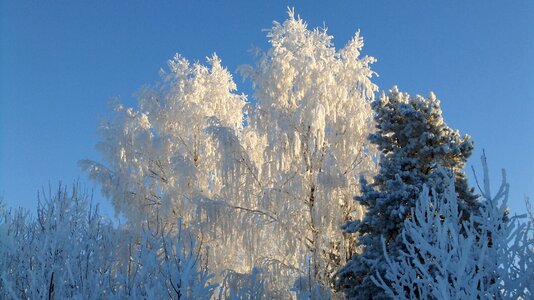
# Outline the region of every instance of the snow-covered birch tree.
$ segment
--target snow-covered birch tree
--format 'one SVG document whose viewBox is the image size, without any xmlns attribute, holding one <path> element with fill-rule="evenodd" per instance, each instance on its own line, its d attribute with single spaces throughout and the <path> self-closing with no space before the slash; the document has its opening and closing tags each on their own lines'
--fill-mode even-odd
<svg viewBox="0 0 534 300">
<path fill-rule="evenodd" d="M 104 159 L 103 163 L 87 160 L 80 162 L 91 177 L 101 184 L 104 194 L 109 197 L 118 213 L 124 213 L 133 226 L 139 226 L 141 220 L 158 218 L 171 220 L 180 215 L 187 229 L 195 234 L 205 243 L 210 270 L 219 273 L 228 270 L 236 272 L 233 276 L 265 271 L 266 290 L 289 293 L 296 278 L 312 278 L 307 285 L 295 283 L 297 287 L 317 285 L 314 289 L 328 294 L 333 275 L 355 250 L 355 237 L 341 233 L 338 228 L 345 220 L 361 218 L 363 211 L 350 198 L 359 191 L 358 176 L 372 176 L 374 171 L 373 146 L 366 140 L 373 123 L 370 102 L 377 87 L 371 82 L 373 58 L 359 55 L 364 42 L 358 33 L 341 51 L 335 49 L 325 29 L 309 30 L 304 22 L 290 10 L 288 19 L 282 24 L 275 22 L 268 35 L 271 48 L 260 55 L 256 66 L 242 66 L 241 71 L 254 85 L 254 101 L 248 103 L 245 96 L 235 93 L 236 86 L 216 56 L 209 59 L 209 68 L 197 63 L 191 64 L 179 55 L 169 62 L 170 72 L 163 72 L 161 83 L 140 92 L 139 107 L 135 109 L 116 104 L 114 117 L 102 127 L 102 141 L 98 146 Z"/>
<path fill-rule="evenodd" d="M 204 66 L 199 63 L 191 63 L 177 54 L 168 64 L 169 72 L 161 71 L 161 82 L 140 92 L 139 109 L 127 108 L 117 103 L 112 119 L 101 127 L 102 140 L 98 147 L 105 160 L 105 164 L 82 160 L 81 165 L 89 171 L 90 176 L 101 184 L 103 193 L 110 198 L 117 212 L 122 213 L 128 218 L 130 226 L 139 227 L 144 220 L 155 222 L 156 218 L 173 221 L 179 216 L 185 225 L 209 246 L 211 267 L 219 271 L 228 268 L 228 261 L 235 260 L 236 266 L 241 260 L 234 255 L 221 254 L 229 251 L 229 242 L 225 240 L 236 222 L 220 211 L 222 199 L 247 199 L 246 189 L 236 191 L 235 185 L 251 186 L 246 181 L 247 177 L 240 174 L 239 155 L 243 156 L 238 139 L 243 126 L 243 109 L 246 97 L 233 93 L 236 88 L 231 76 L 215 55 L 208 59 L 209 66 Z"/>
<path fill-rule="evenodd" d="M 326 29 L 308 30 L 305 22 L 290 12 L 289 19 L 282 24 L 275 23 L 269 34 L 271 47 L 267 52 L 259 54 L 259 60 L 256 65 L 242 68 L 244 74 L 253 80 L 256 106 L 244 135 L 244 143 L 248 149 L 255 149 L 251 157 L 258 171 L 258 185 L 261 197 L 256 205 L 278 219 L 272 224 L 273 231 L 286 242 L 277 245 L 276 250 L 271 256 L 297 267 L 321 286 L 330 286 L 333 275 L 354 251 L 354 239 L 341 233 L 338 227 L 346 220 L 360 218 L 364 213 L 350 198 L 359 191 L 358 176 L 371 176 L 375 170 L 372 147 L 366 138 L 372 127 L 372 114 L 370 103 L 377 88 L 371 81 L 373 73 L 369 66 L 376 60 L 369 56 L 360 57 L 363 41 L 358 32 L 343 50 L 336 51 L 332 43 L 333 37 L 327 34 Z"/>
</svg>

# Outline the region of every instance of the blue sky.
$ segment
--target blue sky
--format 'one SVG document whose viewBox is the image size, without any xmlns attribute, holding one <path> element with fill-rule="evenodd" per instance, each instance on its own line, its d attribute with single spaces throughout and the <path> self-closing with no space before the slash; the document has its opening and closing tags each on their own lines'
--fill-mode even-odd
<svg viewBox="0 0 534 300">
<path fill-rule="evenodd" d="M 364 54 L 378 58 L 373 69 L 380 75 L 375 80 L 381 90 L 388 90 L 394 85 L 411 94 L 426 95 L 433 90 L 441 100 L 446 122 L 452 127 L 472 136 L 477 149 L 469 163 L 479 169 L 479 156 L 484 148 L 488 157 L 495 189 L 499 181 L 500 168 L 506 168 L 511 186 L 510 206 L 516 214 L 524 211 L 524 195 L 534 197 L 534 31 L 534 1 L 322 1 L 10 1 L 0 0 L 0 194 L 10 206 L 37 207 L 37 189 L 62 182 L 70 184 L 77 179 L 89 189 L 95 188 L 95 199 L 105 203 L 96 186 L 77 167 L 77 160 L 85 158 L 100 159 L 94 147 L 98 140 L 97 129 L 101 119 L 108 114 L 108 100 L 115 96 L 128 105 L 135 105 L 135 93 L 142 85 L 153 83 L 158 79 L 158 71 L 177 51 L 191 60 L 202 60 L 215 51 L 232 73 L 242 92 L 250 94 L 250 87 L 235 71 L 238 65 L 252 63 L 253 59 L 248 50 L 253 47 L 267 48 L 266 30 L 274 20 L 283 21 L 289 5 L 312 27 L 327 25 L 337 47 L 342 47 L 359 28 L 365 40 Z M 106 211 L 112 213 L 108 205 L 104 204 Z"/>
</svg>

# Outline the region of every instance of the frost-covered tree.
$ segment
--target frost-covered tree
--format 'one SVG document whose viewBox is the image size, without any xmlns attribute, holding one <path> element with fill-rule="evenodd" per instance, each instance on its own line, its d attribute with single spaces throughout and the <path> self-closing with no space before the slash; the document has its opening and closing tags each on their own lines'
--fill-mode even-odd
<svg viewBox="0 0 534 300">
<path fill-rule="evenodd" d="M 151 88 L 145 88 L 140 92 L 139 110 L 124 107 L 116 102 L 112 119 L 101 127 L 101 134 L 103 139 L 97 146 L 106 161 L 107 166 L 86 160 L 79 163 L 102 185 L 103 193 L 110 198 L 117 212 L 123 213 L 131 220 L 143 219 L 148 215 L 153 218 L 158 211 L 160 217 L 182 215 L 189 218 L 189 214 L 180 212 L 189 212 L 197 195 L 211 198 L 224 192 L 229 165 L 222 166 L 225 161 L 224 152 L 218 144 L 223 137 L 221 131 L 227 134 L 229 140 L 239 134 L 243 126 L 243 107 L 245 103 L 245 97 L 232 93 L 236 88 L 229 73 L 221 65 L 219 58 L 215 55 L 208 59 L 209 68 L 198 63 L 191 64 L 183 57 L 176 55 L 168 64 L 169 72 L 161 71 L 162 82 Z M 216 131 L 221 134 L 214 137 L 211 132 Z"/>
<path fill-rule="evenodd" d="M 313 289 L 330 288 L 332 276 L 354 251 L 354 237 L 340 232 L 338 227 L 346 220 L 360 218 L 364 213 L 351 197 L 359 191 L 358 176 L 371 176 L 374 171 L 373 148 L 366 139 L 372 127 L 372 111 L 369 104 L 377 87 L 371 82 L 373 57 L 359 57 L 364 42 L 358 33 L 342 50 L 336 50 L 326 30 L 309 30 L 304 22 L 290 11 L 288 19 L 282 24 L 276 22 L 268 34 L 271 47 L 267 52 L 259 54 L 257 65 L 241 67 L 242 73 L 253 81 L 255 101 L 248 103 L 244 96 L 236 94 L 231 76 L 221 65 L 217 56 L 209 59 L 209 68 L 177 56 L 169 64 L 170 72 L 164 73 L 161 82 L 154 87 L 141 90 L 138 109 L 126 108 L 118 104 L 113 119 L 102 127 L 103 140 L 98 146 L 105 162 L 83 161 L 82 165 L 101 186 L 104 194 L 110 197 L 117 213 L 124 213 L 133 226 L 139 226 L 142 220 L 160 217 L 163 221 L 181 217 L 186 228 L 205 242 L 210 271 L 236 275 L 262 271 L 266 290 L 290 293 L 296 278 L 310 277 L 308 286 L 319 285 Z"/>
<path fill-rule="evenodd" d="M 445 193 L 441 194 L 434 189 L 430 192 L 426 184 L 411 213 L 412 218 L 405 220 L 401 235 L 405 249 L 399 257 L 392 258 L 387 254 L 385 241 L 382 243 L 388 267 L 384 277 L 378 273 L 373 281 L 384 290 L 389 297 L 396 299 L 531 299 L 534 286 L 532 277 L 534 257 L 533 252 L 533 241 L 529 239 L 531 224 L 520 223 L 524 216 L 508 217 L 506 204 L 509 189 L 503 172 L 503 181 L 495 196 L 491 196 L 486 162 L 483 156 L 484 179 L 483 198 L 479 215 L 473 215 L 466 221 L 458 207 L 458 200 L 452 175 L 444 173 Z"/>
<path fill-rule="evenodd" d="M 81 161 L 82 167 L 87 168 L 91 177 L 101 184 L 103 193 L 111 199 L 117 213 L 123 213 L 130 221 L 129 226 L 140 227 L 144 221 L 155 222 L 156 216 L 164 222 L 172 222 L 179 216 L 187 228 L 209 245 L 210 264 L 213 270 L 221 271 L 228 267 L 224 261 L 235 259 L 234 265 L 241 261 L 235 256 L 221 255 L 228 251 L 228 242 L 223 240 L 234 221 L 221 212 L 220 199 L 246 199 L 250 195 L 235 193 L 235 186 L 250 186 L 245 175 L 241 177 L 238 156 L 246 157 L 241 150 L 238 138 L 243 126 L 243 108 L 245 104 L 245 97 L 232 93 L 236 88 L 231 76 L 221 65 L 220 61 L 215 55 L 208 59 L 209 66 L 204 66 L 199 63 L 190 64 L 185 58 L 178 55 L 168 62 L 169 72 L 162 72 L 162 81 L 155 86 L 143 89 L 139 94 L 139 109 L 126 108 L 116 103 L 113 118 L 101 128 L 102 141 L 97 146 L 105 160 L 106 165 L 90 161 Z"/>
<path fill-rule="evenodd" d="M 321 29 L 308 30 L 305 22 L 298 18 L 290 11 L 289 19 L 282 24 L 275 23 L 269 34 L 271 48 L 265 53 L 260 53 L 256 67 L 242 67 L 243 73 L 252 79 L 256 104 L 243 137 L 246 148 L 252 150 L 250 157 L 257 169 L 258 189 L 261 196 L 254 205 L 276 219 L 267 229 L 274 233 L 279 242 L 275 249 L 263 249 L 273 258 L 299 269 L 299 275 L 313 279 L 309 286 L 316 284 L 328 287 L 334 274 L 354 251 L 354 239 L 339 232 L 339 227 L 345 220 L 361 218 L 363 211 L 350 199 L 359 189 L 357 177 L 373 175 L 375 165 L 372 159 L 373 151 L 366 138 L 372 127 L 372 114 L 370 102 L 377 87 L 370 80 L 373 74 L 370 67 L 375 58 L 359 55 L 364 42 L 358 33 L 344 48 L 337 51 L 333 46 L 331 36 Z"/>
<path fill-rule="evenodd" d="M 180 298 L 195 299 L 210 299 L 216 287 L 209 281 L 213 276 L 202 265 L 202 260 L 192 238 L 179 229 L 177 234 L 173 234 L 161 227 L 147 228 L 140 233 L 129 233 L 123 229 L 116 229 L 109 220 L 100 215 L 98 208 L 90 204 L 90 198 L 85 194 L 79 192 L 76 186 L 71 193 L 61 186 L 55 194 L 49 193 L 38 208 L 36 219 L 27 212 L 21 209 L 0 212 L 0 299 L 176 299 Z"/>
<path fill-rule="evenodd" d="M 381 153 L 379 171 L 370 184 L 363 177 L 361 194 L 354 199 L 368 210 L 361 221 L 352 221 L 344 225 L 345 232 L 359 233 L 358 245 L 362 247 L 362 252 L 356 255 L 339 271 L 338 284 L 348 298 L 363 299 L 383 299 L 388 298 L 383 291 L 374 284 L 370 277 L 377 273 L 382 275 L 386 272 L 388 265 L 382 250 L 382 238 L 385 242 L 387 254 L 394 260 L 405 251 L 401 233 L 405 219 L 412 218 L 411 211 L 425 184 L 433 187 L 441 194 L 443 186 L 436 183 L 441 180 L 440 173 L 435 171 L 441 168 L 453 170 L 459 209 L 465 218 L 478 210 L 476 198 L 472 190 L 468 188 L 465 175 L 462 169 L 473 148 L 471 140 L 468 136 L 460 137 L 458 131 L 453 131 L 444 123 L 438 99 L 432 94 L 426 99 L 420 96 L 411 97 L 394 87 L 388 94 L 375 101 L 372 105 L 375 112 L 376 132 L 369 136 L 370 141 L 377 146 Z"/>
</svg>

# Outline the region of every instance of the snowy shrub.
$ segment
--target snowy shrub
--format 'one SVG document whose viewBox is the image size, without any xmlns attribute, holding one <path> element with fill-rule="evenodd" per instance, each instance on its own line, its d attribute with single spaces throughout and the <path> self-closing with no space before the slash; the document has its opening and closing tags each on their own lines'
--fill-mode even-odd
<svg viewBox="0 0 534 300">
<path fill-rule="evenodd" d="M 182 228 L 181 219 L 176 224 L 174 230 L 160 222 L 155 223 L 153 228 L 145 227 L 140 234 L 129 234 L 125 232 L 126 239 L 123 238 L 123 244 L 127 249 L 129 260 L 126 264 L 121 266 L 117 280 L 118 286 L 114 292 L 117 299 L 129 298 L 138 299 L 210 299 L 215 291 L 216 285 L 209 283 L 213 276 L 202 265 L 200 251 L 195 245 L 195 239 Z"/>
<path fill-rule="evenodd" d="M 458 199 L 452 175 L 444 173 L 445 192 L 440 193 L 426 185 L 417 200 L 416 205 L 411 211 L 411 217 L 405 221 L 401 236 L 405 250 L 397 257 L 390 257 L 386 249 L 386 241 L 382 239 L 383 250 L 388 266 L 385 276 L 377 272 L 372 278 L 373 282 L 384 290 L 389 297 L 396 299 L 486 299 L 490 298 L 505 299 L 532 299 L 533 285 L 533 241 L 528 236 L 531 225 L 520 222 L 525 216 L 508 216 L 506 204 L 508 196 L 508 186 L 503 171 L 503 181 L 495 197 L 491 195 L 486 161 L 483 156 L 484 178 L 483 199 L 480 209 L 480 213 L 465 220 L 458 206 Z"/>
<path fill-rule="evenodd" d="M 200 251 L 195 245 L 195 238 L 183 231 L 179 221 L 174 234 L 170 234 L 163 224 L 157 224 L 155 229 L 146 229 L 140 234 L 132 234 L 127 228 L 115 229 L 110 221 L 105 219 L 99 212 L 97 207 L 90 205 L 88 195 L 79 192 L 76 185 L 69 194 L 61 185 L 55 194 L 50 193 L 40 204 L 36 218 L 32 218 L 28 212 L 21 209 L 2 212 L 0 226 L 0 299 L 176 299 L 180 298 L 195 299 L 210 299 L 216 287 L 209 282 L 212 277 L 202 265 Z"/>
<path fill-rule="evenodd" d="M 31 218 L 29 212 L 20 209 L 8 211 L 3 215 L 5 230 L 3 240 L 8 240 L 0 246 L 0 294 L 3 298 L 24 299 L 103 299 L 112 294 L 112 272 L 114 257 L 115 236 L 112 225 L 99 214 L 97 207 L 89 206 L 87 195 L 79 193 L 76 185 L 70 194 L 66 188 L 60 186 L 55 194 L 50 193 L 40 202 L 36 218 Z"/>
<path fill-rule="evenodd" d="M 274 291 L 270 291 L 266 290 L 265 281 L 266 271 L 259 268 L 254 268 L 251 272 L 242 274 L 227 270 L 223 277 L 224 279 L 220 285 L 218 297 L 220 299 L 236 300 L 249 299 L 264 299 L 270 297 L 280 296 Z"/>
<path fill-rule="evenodd" d="M 314 278 L 310 275 L 306 276 L 301 276 L 296 279 L 292 290 L 295 292 L 296 298 L 298 300 L 315 299 L 313 300 L 329 299 L 333 298 L 336 299 L 341 297 L 341 294 L 333 294 L 332 296 L 332 291 L 314 280 Z"/>
</svg>

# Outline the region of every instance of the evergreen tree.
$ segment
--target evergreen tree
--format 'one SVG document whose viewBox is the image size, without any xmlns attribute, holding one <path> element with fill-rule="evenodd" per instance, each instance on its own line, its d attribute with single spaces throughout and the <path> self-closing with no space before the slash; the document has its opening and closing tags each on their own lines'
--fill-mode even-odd
<svg viewBox="0 0 534 300">
<path fill-rule="evenodd" d="M 462 216 L 467 217 L 477 210 L 477 198 L 467 184 L 466 178 L 462 169 L 473 148 L 473 144 L 469 136 L 460 137 L 459 132 L 449 128 L 443 121 L 439 100 L 432 94 L 426 99 L 420 96 L 412 97 L 394 87 L 387 96 L 383 95 L 380 99 L 373 102 L 372 106 L 374 110 L 377 131 L 369 136 L 369 140 L 376 145 L 381 154 L 379 171 L 370 184 L 365 179 L 361 179 L 361 194 L 354 199 L 368 210 L 362 221 L 348 221 L 343 227 L 346 233 L 359 233 L 359 245 L 362 249 L 361 253 L 356 255 L 339 271 L 337 284 L 348 298 L 361 299 L 380 299 L 389 298 L 372 282 L 371 277 L 377 274 L 383 275 L 388 268 L 383 251 L 381 239 L 384 239 L 387 253 L 392 260 L 399 256 L 404 249 L 401 233 L 405 219 L 411 219 L 410 212 L 425 184 L 433 187 L 439 192 L 443 189 L 442 178 L 436 170 L 443 168 L 451 170 L 455 178 L 455 188 L 458 198 L 458 209 L 462 212 Z"/>
</svg>

